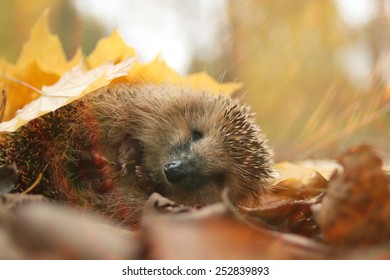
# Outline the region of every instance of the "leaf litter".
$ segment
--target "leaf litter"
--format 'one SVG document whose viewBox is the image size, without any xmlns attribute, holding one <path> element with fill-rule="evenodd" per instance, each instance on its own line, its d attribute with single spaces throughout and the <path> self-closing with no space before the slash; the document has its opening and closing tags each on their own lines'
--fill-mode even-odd
<svg viewBox="0 0 390 280">
<path fill-rule="evenodd" d="M 222 203 L 203 207 L 199 209 L 180 205 L 156 193 L 151 196 L 144 210 L 139 230 L 133 231 L 113 225 L 109 222 L 85 213 L 81 214 L 76 210 L 56 205 L 37 195 L 7 194 L 1 196 L 0 226 L 4 236 L 0 235 L 0 239 L 12 241 L 2 254 L 4 258 L 13 258 L 18 251 L 18 258 L 91 259 L 111 258 L 118 259 L 289 259 L 343 259 L 347 258 L 370 259 L 388 258 L 390 254 L 388 245 L 390 234 L 388 218 L 389 180 L 387 173 L 382 170 L 381 160 L 369 146 L 360 146 L 349 149 L 338 160 L 343 168 L 334 172 L 320 193 L 314 190 L 311 196 L 304 199 L 298 196 L 288 198 L 285 192 L 274 192 L 272 199 L 266 198 L 257 209 L 237 209 L 232 206 L 225 195 Z M 308 182 L 303 186 L 318 189 L 318 185 Z"/>
</svg>

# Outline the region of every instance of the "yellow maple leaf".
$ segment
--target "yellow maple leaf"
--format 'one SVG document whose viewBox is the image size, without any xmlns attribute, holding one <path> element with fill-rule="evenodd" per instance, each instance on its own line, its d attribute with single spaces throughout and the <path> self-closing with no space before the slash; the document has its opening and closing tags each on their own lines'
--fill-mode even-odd
<svg viewBox="0 0 390 280">
<path fill-rule="evenodd" d="M 169 84 L 180 85 L 194 88 L 196 89 L 207 90 L 215 94 L 221 94 L 230 95 L 242 87 L 240 83 L 219 83 L 213 78 L 205 72 L 196 73 L 184 77 L 172 70 L 160 56 L 157 56 L 154 60 L 147 64 L 141 64 L 137 63 L 131 70 L 128 75 L 128 79 L 130 83 L 139 84 L 145 83 L 162 84 Z"/>
<path fill-rule="evenodd" d="M 159 84 L 168 83 L 177 84 L 182 78 L 181 76 L 171 69 L 161 57 L 162 56 L 158 56 L 148 64 L 143 64 L 137 63 L 131 70 L 128 75 L 128 79 L 130 83 L 135 84 L 141 84 L 146 83 Z"/>
<path fill-rule="evenodd" d="M 16 64 L 9 63 L 5 61 L 1 61 L 1 72 L 6 79 L 3 79 L 4 83 L 4 89 L 7 94 L 7 102 L 3 118 L 3 120 L 9 120 L 14 116 L 16 111 L 33 100 L 39 97 L 39 93 L 32 88 L 40 89 L 44 85 L 49 85 L 53 84 L 68 70 L 80 62 L 82 55 L 80 48 L 71 60 L 67 62 L 65 54 L 60 41 L 58 37 L 51 34 L 48 25 L 48 10 L 46 10 L 31 29 L 30 38 L 24 45 L 21 53 Z M 12 80 L 6 78 L 8 77 L 12 78 Z M 25 86 L 27 83 L 30 87 Z"/>
<path fill-rule="evenodd" d="M 186 79 L 186 81 L 191 87 L 199 89 L 206 89 L 214 93 L 219 94 L 231 95 L 236 91 L 242 87 L 241 83 L 219 83 L 213 78 L 205 72 L 198 72 L 200 73 L 196 73 L 189 75 Z"/>
<path fill-rule="evenodd" d="M 117 30 L 116 29 L 109 37 L 101 39 L 97 44 L 95 48 L 87 58 L 86 60 L 87 64 L 91 69 L 97 67 L 102 64 L 111 61 L 117 63 L 129 57 L 133 57 L 136 55 L 135 50 L 127 45 L 119 34 Z"/>
<path fill-rule="evenodd" d="M 117 64 L 107 63 L 88 71 L 85 71 L 83 65 L 81 64 L 73 68 L 62 76 L 60 80 L 55 84 L 51 86 L 43 86 L 40 97 L 37 99 L 32 101 L 16 114 L 16 116 L 11 120 L 0 123 L 0 131 L 6 131 L 10 132 L 14 131 L 29 121 L 38 117 L 48 112 L 53 111 L 72 102 L 77 99 L 104 86 L 108 85 L 112 80 L 127 74 L 136 61 L 132 58 L 129 58 Z"/>
<path fill-rule="evenodd" d="M 51 34 L 48 25 L 48 11 L 45 11 L 32 28 L 29 41 L 24 44 L 22 52 L 16 64 L 1 61 L 3 81 L 5 90 L 7 94 L 7 104 L 3 120 L 8 121 L 0 125 L 0 130 L 13 131 L 30 120 L 67 104 L 97 89 L 106 85 L 120 77 L 131 84 L 149 83 L 160 84 L 170 84 L 187 86 L 199 89 L 205 89 L 215 93 L 224 93 L 229 95 L 242 85 L 235 83 L 220 84 L 204 72 L 183 77 L 170 68 L 159 55 L 151 63 L 143 64 L 135 61 L 136 54 L 133 48 L 128 47 L 116 30 L 108 37 L 100 40 L 92 53 L 85 60 L 80 48 L 72 60 L 67 61 L 60 41 L 57 36 Z M 14 119 L 10 120 L 14 116 L 16 111 L 26 105 L 24 109 L 20 111 Z M 87 66 L 82 62 L 86 60 Z M 89 72 L 84 69 L 91 69 Z M 37 99 L 29 104 L 33 99 Z"/>
<path fill-rule="evenodd" d="M 43 13 L 36 23 L 32 28 L 30 35 L 30 39 L 24 45 L 21 53 L 16 64 L 18 68 L 28 67 L 30 64 L 35 63 L 42 72 L 49 73 L 60 76 L 72 67 L 79 63 L 82 53 L 80 47 L 77 51 L 74 57 L 69 61 L 67 61 L 66 56 L 58 36 L 51 34 L 48 23 L 49 11 L 47 8 Z"/>
</svg>

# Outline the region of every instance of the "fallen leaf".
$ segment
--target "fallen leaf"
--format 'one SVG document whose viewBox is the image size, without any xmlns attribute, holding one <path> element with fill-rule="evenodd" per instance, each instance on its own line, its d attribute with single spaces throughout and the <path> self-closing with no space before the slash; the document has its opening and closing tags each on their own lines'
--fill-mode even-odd
<svg viewBox="0 0 390 280">
<path fill-rule="evenodd" d="M 314 172 L 311 178 L 304 181 L 298 179 L 292 178 L 286 179 L 281 181 L 274 185 L 270 189 L 270 194 L 264 196 L 262 200 L 264 204 L 267 201 L 277 200 L 290 199 L 303 200 L 317 196 L 324 192 L 328 182 L 320 173 Z"/>
<path fill-rule="evenodd" d="M 265 205 L 253 209 L 243 208 L 239 211 L 243 214 L 244 218 L 255 225 L 281 232 L 292 233 L 316 239 L 320 234 L 320 230 L 313 217 L 311 207 L 320 202 L 321 197 L 319 196 L 314 198 L 303 200 L 295 200 L 289 199 L 281 200 Z"/>
<path fill-rule="evenodd" d="M 137 63 L 131 70 L 128 75 L 128 79 L 130 83 L 139 84 L 151 83 L 154 84 L 168 84 L 179 85 L 185 87 L 189 87 L 202 90 L 207 90 L 215 94 L 222 94 L 230 96 L 243 85 L 239 83 L 219 83 L 205 72 L 196 73 L 188 76 L 182 76 L 172 70 L 160 56 L 158 56 L 148 64 L 141 64 Z"/>
<path fill-rule="evenodd" d="M 170 213 L 170 214 L 187 212 L 193 210 L 193 208 L 181 205 L 178 205 L 174 202 L 168 199 L 157 193 L 153 193 L 149 198 L 145 206 L 143 211 L 143 215 L 146 216 L 161 214 L 165 214 Z"/>
<path fill-rule="evenodd" d="M 183 81 L 183 85 L 187 85 L 194 88 L 202 90 L 208 90 L 216 94 L 223 94 L 229 96 L 231 96 L 235 91 L 239 90 L 242 86 L 242 84 L 237 82 L 231 83 L 219 83 L 213 78 L 205 72 L 195 73 L 190 75 Z"/>
<path fill-rule="evenodd" d="M 0 131 L 5 131 L 10 132 L 14 131 L 29 121 L 34 119 L 42 115 L 66 105 L 75 100 L 97 89 L 107 85 L 114 79 L 120 77 L 125 76 L 134 64 L 135 60 L 133 58 L 129 58 L 115 65 L 111 63 L 105 64 L 91 70 L 85 72 L 82 65 L 78 65 L 63 75 L 59 81 L 54 86 L 46 86 L 42 88 L 42 95 L 37 99 L 31 102 L 18 112 L 16 116 L 10 121 L 0 123 Z"/>
<path fill-rule="evenodd" d="M 251 226 L 231 212 L 231 208 L 221 203 L 204 207 L 198 210 L 188 211 L 160 211 L 151 211 L 144 213 L 141 229 L 144 241 L 149 249 L 145 257 L 151 259 L 315 259 L 328 257 L 328 251 L 325 247 L 309 239 L 295 235 L 279 233 L 261 228 Z M 160 198 L 161 205 L 171 205 L 171 203 Z M 156 197 L 151 200 L 156 201 Z"/>
<path fill-rule="evenodd" d="M 90 69 L 92 69 L 97 67 L 108 62 L 117 63 L 130 57 L 135 57 L 136 54 L 134 49 L 130 47 L 125 43 L 120 35 L 117 30 L 114 30 L 112 34 L 108 37 L 99 40 L 95 48 L 91 53 L 86 59 L 87 64 Z"/>
<path fill-rule="evenodd" d="M 7 102 L 3 118 L 3 120 L 10 120 L 14 115 L 16 111 L 31 101 L 39 97 L 39 93 L 30 88 L 33 87 L 39 89 L 44 85 L 50 85 L 55 83 L 59 78 L 63 74 L 81 61 L 82 53 L 80 48 L 71 60 L 67 60 L 59 38 L 51 33 L 48 26 L 48 19 L 49 13 L 47 9 L 32 28 L 29 41 L 25 43 L 16 64 L 9 63 L 3 60 L 1 62 L 1 70 L 4 82 L 4 89 L 7 94 Z M 12 80 L 6 78 L 10 76 Z M 19 81 L 15 83 L 15 79 Z"/>
<path fill-rule="evenodd" d="M 43 72 L 50 73 L 60 76 L 65 72 L 80 62 L 81 56 L 81 48 L 77 51 L 75 56 L 71 61 L 67 61 L 67 59 L 58 36 L 51 34 L 48 23 L 49 17 L 49 10 L 46 9 L 31 30 L 30 39 L 23 46 L 22 51 L 17 61 L 16 66 L 19 68 L 28 67 L 31 63 L 36 63 L 37 67 Z"/>
<path fill-rule="evenodd" d="M 0 249 L 1 247 L 0 254 L 0 260 L 8 260 L 23 259 L 23 252 L 18 248 L 17 244 L 15 244 L 9 231 L 1 227 L 1 223 L 3 222 L 1 216 L 1 212 L 0 215 Z"/>
<path fill-rule="evenodd" d="M 343 167 L 343 172 L 335 172 L 330 181 L 321 204 L 314 207 L 317 222 L 324 236 L 324 241 L 331 245 L 350 246 L 360 246 L 379 243 L 390 239 L 390 224 L 389 220 L 390 212 L 390 205 L 389 178 L 382 169 L 382 159 L 368 146 L 364 145 L 351 148 L 344 153 L 338 160 Z"/>
<path fill-rule="evenodd" d="M 138 240 L 137 236 L 129 231 L 116 227 L 105 221 L 94 216 L 71 209 L 46 203 L 36 203 L 34 204 L 25 204 L 19 207 L 13 214 L 3 218 L 3 222 L 0 218 L 0 235 L 2 231 L 8 233 L 8 238 L 11 237 L 11 244 L 16 244 L 17 248 L 12 248 L 8 250 L 11 252 L 16 251 L 20 255 L 8 256 L 13 258 L 36 259 L 134 259 L 139 257 L 143 245 Z"/>
<path fill-rule="evenodd" d="M 161 57 L 162 56 L 158 56 L 148 64 L 143 64 L 137 63 L 131 70 L 128 75 L 128 79 L 130 83 L 135 84 L 146 84 L 144 83 L 159 84 L 168 83 L 175 84 L 179 83 L 182 78 L 181 76 L 171 69 Z"/>
<path fill-rule="evenodd" d="M 335 170 L 340 169 L 340 165 L 336 162 L 332 160 L 305 160 L 307 161 L 294 162 L 281 162 L 274 165 L 274 167 L 278 174 L 275 183 L 277 183 L 287 179 L 293 179 L 300 180 L 304 184 L 308 183 L 315 176 L 317 176 L 317 173 L 323 177 L 324 179 L 328 180 Z"/>
<path fill-rule="evenodd" d="M 48 200 L 47 198 L 42 195 L 28 195 L 20 193 L 8 193 L 1 196 L 0 197 L 0 210 L 6 211 L 7 212 L 11 212 L 16 210 L 20 207 L 27 204 L 31 204 L 47 202 Z"/>
<path fill-rule="evenodd" d="M 22 52 L 16 64 L 1 60 L 2 79 L 0 82 L 7 96 L 7 101 L 4 112 L 3 121 L 10 121 L 0 125 L 0 130 L 7 131 L 13 131 L 32 119 L 65 105 L 82 96 L 108 84 L 115 79 L 132 84 L 146 83 L 182 85 L 199 89 L 207 89 L 215 93 L 230 94 L 242 86 L 237 83 L 220 84 L 204 72 L 184 77 L 178 74 L 170 68 L 160 56 L 147 64 L 134 63 L 137 57 L 134 49 L 126 45 L 116 29 L 109 37 L 100 40 L 91 54 L 85 59 L 88 64 L 83 64 L 84 57 L 80 48 L 71 60 L 67 60 L 59 38 L 50 32 L 48 24 L 48 10 L 46 10 L 32 28 L 29 41 L 24 44 Z M 28 104 L 28 106 L 15 116 L 16 112 Z M 84 71 L 85 67 L 90 71 Z M 130 63 L 132 67 L 128 67 Z"/>
</svg>

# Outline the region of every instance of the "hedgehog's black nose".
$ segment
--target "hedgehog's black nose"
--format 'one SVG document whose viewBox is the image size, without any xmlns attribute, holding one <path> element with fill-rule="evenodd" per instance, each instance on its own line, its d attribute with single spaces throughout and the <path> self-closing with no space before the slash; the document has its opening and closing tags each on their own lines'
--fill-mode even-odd
<svg viewBox="0 0 390 280">
<path fill-rule="evenodd" d="M 168 181 L 172 183 L 177 183 L 183 179 L 187 176 L 187 173 L 184 167 L 184 165 L 182 161 L 178 160 L 176 161 L 172 161 L 165 165 L 164 170 L 165 175 Z"/>
</svg>

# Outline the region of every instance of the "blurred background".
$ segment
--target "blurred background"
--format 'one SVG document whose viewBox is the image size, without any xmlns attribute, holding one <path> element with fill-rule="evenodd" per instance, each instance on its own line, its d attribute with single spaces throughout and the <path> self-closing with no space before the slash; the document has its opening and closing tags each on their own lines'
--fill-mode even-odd
<svg viewBox="0 0 390 280">
<path fill-rule="evenodd" d="M 11 62 L 15 62 L 34 22 L 47 7 L 51 8 L 50 20 L 52 32 L 59 35 L 69 58 L 73 55 L 77 47 L 81 45 L 85 54 L 90 52 L 99 38 L 106 36 L 117 28 L 125 41 L 139 52 L 141 61 L 147 62 L 160 53 L 169 65 L 179 73 L 186 74 L 204 70 L 221 82 L 238 81 L 244 84 L 238 95 L 245 95 L 245 101 L 250 104 L 258 122 L 270 139 L 270 145 L 274 148 L 277 161 L 311 158 L 333 158 L 348 146 L 361 143 L 373 144 L 385 158 L 390 158 L 389 133 L 390 117 L 390 0 L 246 0 L 198 0 L 194 1 L 164 0 L 157 1 L 145 0 L 37 0 L 33 1 L 17 0 L 1 0 L 0 5 L 0 56 Z"/>
</svg>

